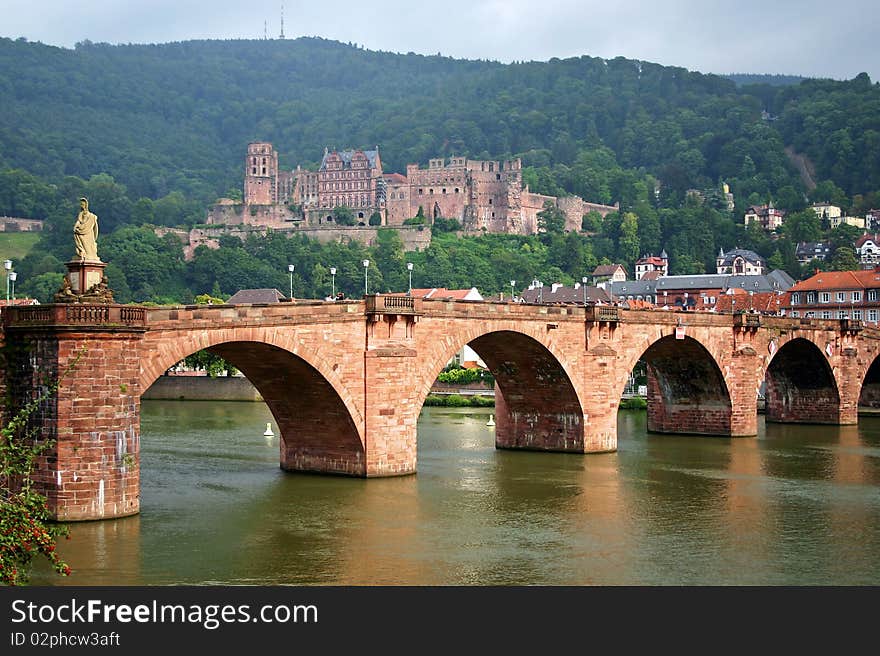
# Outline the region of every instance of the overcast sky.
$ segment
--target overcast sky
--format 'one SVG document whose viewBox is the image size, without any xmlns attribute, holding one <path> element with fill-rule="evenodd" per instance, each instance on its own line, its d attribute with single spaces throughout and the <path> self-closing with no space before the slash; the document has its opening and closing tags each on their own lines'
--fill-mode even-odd
<svg viewBox="0 0 880 656">
<path fill-rule="evenodd" d="M 67 47 L 83 40 L 114 43 L 158 43 L 195 39 L 263 38 L 265 24 L 270 38 L 279 37 L 283 3 L 285 37 L 314 36 L 360 44 L 371 50 L 446 55 L 464 59 L 541 60 L 586 55 L 608 58 L 620 56 L 715 73 L 775 73 L 848 79 L 865 70 L 876 83 L 880 77 L 880 9 L 876 0 L 731 0 L 724 3 L 713 0 L 442 0 L 431 2 L 381 2 L 334 0 L 0 0 L 0 35 Z"/>
</svg>

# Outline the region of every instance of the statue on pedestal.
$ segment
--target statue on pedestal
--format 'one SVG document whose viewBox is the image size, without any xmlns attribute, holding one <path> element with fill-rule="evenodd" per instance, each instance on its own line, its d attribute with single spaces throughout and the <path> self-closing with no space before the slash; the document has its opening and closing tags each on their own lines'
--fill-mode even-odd
<svg viewBox="0 0 880 656">
<path fill-rule="evenodd" d="M 88 210 L 88 200 L 84 197 L 80 199 L 80 211 L 74 225 L 74 238 L 77 257 L 81 260 L 94 261 L 100 261 L 97 251 L 98 223 L 97 216 Z"/>
<path fill-rule="evenodd" d="M 113 296 L 104 272 L 106 264 L 101 261 L 97 253 L 98 217 L 88 209 L 88 200 L 80 197 L 80 210 L 73 228 L 76 257 L 65 264 L 68 272 L 63 281 L 62 287 L 54 297 L 54 302 L 59 303 L 94 304 L 114 304 Z"/>
</svg>

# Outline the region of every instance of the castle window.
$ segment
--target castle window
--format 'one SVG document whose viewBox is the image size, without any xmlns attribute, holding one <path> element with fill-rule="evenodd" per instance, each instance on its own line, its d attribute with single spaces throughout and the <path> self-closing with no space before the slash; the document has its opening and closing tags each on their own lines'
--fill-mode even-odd
<svg viewBox="0 0 880 656">
<path fill-rule="evenodd" d="M 501 176 L 500 174 L 496 174 L 496 180 L 501 180 Z"/>
<path fill-rule="evenodd" d="M 265 175 L 266 173 L 266 168 L 264 165 L 262 168 L 262 174 Z"/>
<path fill-rule="evenodd" d="M 495 212 L 492 212 L 492 218 L 495 218 Z"/>
<path fill-rule="evenodd" d="M 454 190 L 454 194 L 455 192 L 456 194 L 459 193 L 459 188 L 455 188 Z"/>
<path fill-rule="evenodd" d="M 491 198 L 489 198 L 488 203 L 490 205 L 494 204 L 493 203 L 493 199 Z"/>
<path fill-rule="evenodd" d="M 264 156 L 262 159 L 262 163 L 265 167 L 266 163 L 266 159 Z"/>
<path fill-rule="evenodd" d="M 423 195 L 423 189 L 419 188 L 421 189 L 418 189 L 418 193 L 419 195 Z"/>
<path fill-rule="evenodd" d="M 446 194 L 447 191 L 446 188 L 443 188 L 442 191 L 443 194 Z"/>
<path fill-rule="evenodd" d="M 433 195 L 434 191 L 432 187 L 430 190 L 429 188 L 429 194 Z"/>
<path fill-rule="evenodd" d="M 252 170 L 252 175 L 256 175 L 257 171 L 256 167 L 253 167 Z"/>
</svg>

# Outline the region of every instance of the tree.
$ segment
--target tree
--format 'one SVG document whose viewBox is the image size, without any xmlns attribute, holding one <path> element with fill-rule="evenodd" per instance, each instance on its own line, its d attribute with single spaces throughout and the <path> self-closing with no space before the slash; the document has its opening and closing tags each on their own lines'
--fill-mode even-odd
<svg viewBox="0 0 880 656">
<path fill-rule="evenodd" d="M 537 213 L 539 231 L 550 234 L 556 234 L 564 232 L 566 215 L 552 201 L 545 201 L 542 211 Z"/>
<path fill-rule="evenodd" d="M 582 231 L 592 233 L 596 233 L 601 230 L 602 222 L 602 216 L 597 210 L 590 210 L 587 214 L 583 215 L 581 227 Z"/>
<path fill-rule="evenodd" d="M 802 211 L 791 214 L 786 218 L 781 230 L 793 243 L 818 241 L 822 236 L 821 222 L 817 214 L 811 209 L 807 209 Z"/>
<path fill-rule="evenodd" d="M 840 247 L 835 250 L 831 263 L 832 270 L 839 271 L 854 271 L 860 269 L 860 265 L 852 248 L 848 247 Z"/>
<path fill-rule="evenodd" d="M 635 214 L 630 211 L 624 214 L 621 224 L 620 254 L 622 259 L 628 264 L 632 265 L 638 257 L 639 251 L 638 220 Z"/>
<path fill-rule="evenodd" d="M 334 219 L 337 225 L 346 226 L 354 226 L 356 223 L 353 211 L 349 208 L 345 206 L 338 206 L 333 210 Z"/>
<path fill-rule="evenodd" d="M 382 217 L 380 212 L 374 211 L 369 218 L 369 226 L 378 226 L 382 225 Z"/>
<path fill-rule="evenodd" d="M 56 550 L 57 538 L 68 535 L 68 527 L 52 522 L 46 497 L 34 490 L 32 477 L 38 458 L 55 443 L 50 440 L 39 441 L 38 428 L 28 428 L 28 419 L 46 401 L 57 392 L 62 377 L 48 386 L 45 392 L 19 410 L 8 424 L 0 429 L 0 581 L 8 585 L 23 585 L 28 583 L 34 558 L 44 556 L 56 572 L 65 576 L 70 575 L 71 569 L 60 557 Z M 82 354 L 80 353 L 65 373 L 69 372 L 77 363 Z"/>
</svg>

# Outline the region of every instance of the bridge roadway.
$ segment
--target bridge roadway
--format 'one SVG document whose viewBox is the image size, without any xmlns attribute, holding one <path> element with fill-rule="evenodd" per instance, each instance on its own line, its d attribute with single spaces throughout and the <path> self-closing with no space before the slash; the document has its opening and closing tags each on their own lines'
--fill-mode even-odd
<svg viewBox="0 0 880 656">
<path fill-rule="evenodd" d="M 617 449 L 616 414 L 629 375 L 639 358 L 648 362 L 648 429 L 653 432 L 752 437 L 757 431 L 757 393 L 765 381 L 767 421 L 839 424 L 857 423 L 858 404 L 880 407 L 880 332 L 854 321 L 572 307 L 491 302 L 435 301 L 379 294 L 360 301 L 165 307 L 54 305 L 9 308 L 4 315 L 5 363 L 2 382 L 8 397 L 7 415 L 40 393 L 47 379 L 63 374 L 62 388 L 32 417 L 44 436 L 57 440 L 53 450 L 41 461 L 37 478 L 57 517 L 67 521 L 125 516 L 139 511 L 139 397 L 160 375 L 189 354 L 207 348 L 228 360 L 248 377 L 268 404 L 280 431 L 280 462 L 282 469 L 368 477 L 410 474 L 416 471 L 417 417 L 438 373 L 465 343 L 473 347 L 496 377 L 496 444 L 498 448 L 593 453 Z"/>
</svg>

